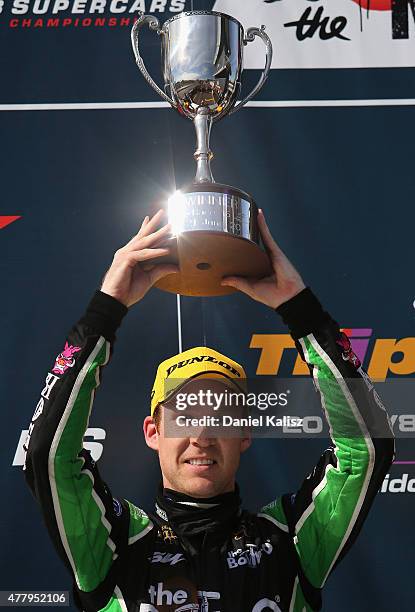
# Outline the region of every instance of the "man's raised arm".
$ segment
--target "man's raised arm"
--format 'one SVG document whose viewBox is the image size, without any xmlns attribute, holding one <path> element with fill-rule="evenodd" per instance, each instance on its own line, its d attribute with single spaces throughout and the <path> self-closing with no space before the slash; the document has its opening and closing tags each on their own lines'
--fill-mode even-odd
<svg viewBox="0 0 415 612">
<path fill-rule="evenodd" d="M 306 289 L 277 309 L 287 324 L 301 356 L 308 366 L 321 400 L 323 410 L 329 425 L 332 444 L 321 456 L 317 464 L 304 481 L 296 494 L 288 494 L 263 508 L 262 512 L 287 525 L 293 537 L 303 572 L 303 590 L 308 589 L 307 578 L 313 587 L 321 588 L 336 565 L 348 551 L 359 533 L 373 501 L 394 458 L 394 439 L 387 414 L 372 383 L 352 349 L 349 339 L 339 328 L 338 324 L 324 311 L 310 289 Z"/>
<path fill-rule="evenodd" d="M 47 376 L 40 400 L 33 416 L 25 446 L 27 450 L 24 468 L 26 481 L 39 504 L 49 533 L 60 556 L 71 571 L 80 590 L 91 591 L 97 587 L 106 576 L 123 538 L 123 521 L 118 519 L 111 493 L 99 476 L 97 468 L 88 451 L 83 448 L 83 437 L 87 428 L 95 392 L 100 382 L 102 369 L 109 361 L 116 330 L 128 309 L 107 294 L 97 291 L 90 303 L 84 316 L 69 332 L 64 347 Z"/>
</svg>

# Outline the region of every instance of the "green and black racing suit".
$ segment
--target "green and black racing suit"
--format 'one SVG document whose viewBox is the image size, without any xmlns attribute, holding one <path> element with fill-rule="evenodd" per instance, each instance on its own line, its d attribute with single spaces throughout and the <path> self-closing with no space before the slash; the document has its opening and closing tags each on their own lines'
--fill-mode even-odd
<svg viewBox="0 0 415 612">
<path fill-rule="evenodd" d="M 255 514 L 243 510 L 233 531 L 225 535 L 219 549 L 206 541 L 195 561 L 169 526 L 168 517 L 147 513 L 128 500 L 113 496 L 88 451 L 83 448 L 83 437 L 88 426 L 95 391 L 100 383 L 101 372 L 110 359 L 117 329 L 127 311 L 126 307 L 110 296 L 96 290 L 85 314 L 69 333 L 65 346 L 49 372 L 32 420 L 25 445 L 26 457 L 24 468 L 26 480 L 40 506 L 48 530 L 59 555 L 72 575 L 75 601 L 78 608 L 85 611 L 132 612 L 173 611 L 248 612 L 273 611 L 305 612 L 321 609 L 321 590 L 333 569 L 349 549 L 357 536 L 394 457 L 394 442 L 387 415 L 371 382 L 335 321 L 324 311 L 310 289 L 306 289 L 277 309 L 289 327 L 299 352 L 308 365 L 330 427 L 332 443 L 296 492 L 282 495 Z M 388 436 L 376 437 L 374 431 L 380 422 Z M 337 435 L 344 424 L 354 433 Z"/>
</svg>

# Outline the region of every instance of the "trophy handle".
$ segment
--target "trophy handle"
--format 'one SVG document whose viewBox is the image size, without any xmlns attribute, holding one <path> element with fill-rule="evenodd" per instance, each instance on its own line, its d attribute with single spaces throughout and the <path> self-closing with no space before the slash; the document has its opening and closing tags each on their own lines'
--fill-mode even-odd
<svg viewBox="0 0 415 612">
<path fill-rule="evenodd" d="M 175 108 L 177 108 L 176 102 L 171 98 L 157 85 L 148 72 L 146 68 L 143 60 L 140 54 L 139 45 L 139 36 L 142 29 L 147 23 L 150 30 L 156 31 L 158 35 L 162 35 L 163 33 L 160 27 L 159 19 L 151 15 L 145 15 L 140 12 L 140 16 L 134 24 L 131 31 L 131 41 L 137 66 L 149 84 L 159 95 L 161 97 Z"/>
<path fill-rule="evenodd" d="M 249 42 L 253 42 L 256 36 L 257 37 L 261 38 L 266 47 L 266 64 L 259 80 L 257 84 L 248 96 L 244 99 L 232 109 L 229 111 L 228 115 L 230 115 L 241 109 L 248 102 L 256 96 L 256 95 L 262 88 L 268 78 L 271 67 L 273 53 L 273 49 L 271 41 L 269 37 L 265 32 L 265 26 L 263 25 L 259 28 L 249 28 L 243 40 L 243 44 L 246 46 Z"/>
</svg>

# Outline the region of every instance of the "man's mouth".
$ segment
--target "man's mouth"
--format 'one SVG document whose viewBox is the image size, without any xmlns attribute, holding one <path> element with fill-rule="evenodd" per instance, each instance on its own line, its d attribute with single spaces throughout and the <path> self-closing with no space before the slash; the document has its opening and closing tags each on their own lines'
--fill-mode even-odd
<svg viewBox="0 0 415 612">
<path fill-rule="evenodd" d="M 189 459 L 184 462 L 191 465 L 208 466 L 216 464 L 216 461 L 215 461 L 211 459 Z"/>
</svg>

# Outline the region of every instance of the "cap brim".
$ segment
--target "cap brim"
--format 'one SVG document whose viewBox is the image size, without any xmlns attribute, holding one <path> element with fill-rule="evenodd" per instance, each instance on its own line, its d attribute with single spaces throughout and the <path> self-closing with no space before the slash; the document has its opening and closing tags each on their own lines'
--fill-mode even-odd
<svg viewBox="0 0 415 612">
<path fill-rule="evenodd" d="M 159 401 L 152 412 L 153 415 L 157 407 L 162 404 L 166 404 L 176 397 L 179 392 L 184 392 L 186 388 L 190 385 L 197 379 L 208 379 L 221 380 L 225 386 L 229 387 L 240 393 L 246 394 L 248 392 L 242 386 L 238 384 L 239 380 L 233 377 L 228 376 L 223 373 L 215 371 L 209 371 L 207 372 L 200 372 L 191 377 L 184 380 L 175 387 L 168 391 L 165 397 Z M 171 383 L 174 379 L 170 379 Z"/>
</svg>

